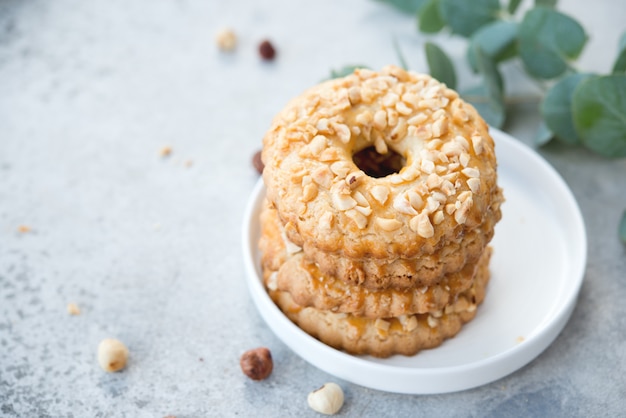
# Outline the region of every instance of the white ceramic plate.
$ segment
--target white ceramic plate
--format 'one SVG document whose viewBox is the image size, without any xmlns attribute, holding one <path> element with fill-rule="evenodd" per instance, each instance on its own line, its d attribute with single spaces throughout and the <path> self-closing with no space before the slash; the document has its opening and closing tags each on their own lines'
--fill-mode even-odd
<svg viewBox="0 0 626 418">
<path fill-rule="evenodd" d="M 258 249 L 259 229 L 258 215 L 264 195 L 264 186 L 261 180 L 255 187 L 246 211 L 243 228 L 243 251 L 249 289 L 259 311 L 274 333 L 295 352 L 311 364 L 335 376 L 360 385 L 384 391 L 413 394 L 428 394 L 460 391 L 492 382 L 517 370 L 535 358 L 555 340 L 572 313 L 583 278 L 586 262 L 586 238 L 583 220 L 573 195 L 556 171 L 531 149 L 501 131 L 490 129 L 497 149 L 499 184 L 504 190 L 506 201 L 502 208 L 503 218 L 497 226 L 492 244 L 494 251 L 491 266 L 492 278 L 488 286 L 487 295 L 474 320 L 467 324 L 456 337 L 446 341 L 438 348 L 423 351 L 412 357 L 397 355 L 386 359 L 350 355 L 332 348 L 309 336 L 287 319 L 271 300 L 262 286 Z"/>
</svg>

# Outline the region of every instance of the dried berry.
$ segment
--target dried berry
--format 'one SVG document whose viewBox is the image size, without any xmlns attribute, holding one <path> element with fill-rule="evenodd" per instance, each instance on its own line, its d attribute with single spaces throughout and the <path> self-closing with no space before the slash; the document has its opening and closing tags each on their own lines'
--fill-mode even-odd
<svg viewBox="0 0 626 418">
<path fill-rule="evenodd" d="M 260 347 L 245 352 L 241 357 L 240 364 L 242 371 L 250 378 L 254 380 L 262 380 L 266 378 L 271 374 L 273 367 L 273 362 L 270 350 L 264 347 Z"/>
<path fill-rule="evenodd" d="M 262 162 L 261 153 L 262 153 L 259 149 L 253 156 L 252 161 L 253 165 L 259 174 L 263 174 L 264 165 L 263 160 Z"/>
<path fill-rule="evenodd" d="M 265 60 L 269 61 L 274 59 L 276 54 L 276 51 L 273 45 L 268 40 L 264 40 L 259 46 L 259 52 L 262 58 Z"/>
</svg>

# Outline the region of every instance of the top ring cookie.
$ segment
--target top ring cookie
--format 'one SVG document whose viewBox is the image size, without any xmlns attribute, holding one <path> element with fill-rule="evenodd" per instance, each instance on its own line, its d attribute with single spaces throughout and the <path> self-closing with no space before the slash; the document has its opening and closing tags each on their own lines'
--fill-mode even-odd
<svg viewBox="0 0 626 418">
<path fill-rule="evenodd" d="M 389 66 L 378 72 L 357 69 L 352 75 L 320 84 L 291 101 L 275 118 L 263 141 L 264 180 L 267 187 L 267 197 L 276 207 L 290 239 L 297 243 L 306 242 L 322 251 L 354 258 L 407 258 L 434 253 L 449 240 L 457 240 L 467 231 L 480 226 L 498 193 L 494 145 L 486 124 L 473 107 L 459 98 L 458 94 L 433 78 Z M 353 160 L 354 155 L 372 146 L 378 154 L 396 153 L 402 165 L 398 171 L 381 177 L 366 174 Z"/>
</svg>

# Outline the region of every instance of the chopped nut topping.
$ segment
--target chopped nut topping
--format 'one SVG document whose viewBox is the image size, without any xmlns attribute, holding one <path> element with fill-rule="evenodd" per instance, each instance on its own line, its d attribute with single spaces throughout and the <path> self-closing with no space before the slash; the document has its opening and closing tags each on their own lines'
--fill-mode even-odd
<svg viewBox="0 0 626 418">
<path fill-rule="evenodd" d="M 325 133 L 330 133 L 330 127 L 329 122 L 327 118 L 323 118 L 319 119 L 316 125 L 316 129 L 320 132 Z"/>
<path fill-rule="evenodd" d="M 278 281 L 277 276 L 278 276 L 277 272 L 272 272 L 268 278 L 266 284 L 268 289 L 272 291 L 276 291 L 278 288 Z"/>
<path fill-rule="evenodd" d="M 438 326 L 439 322 L 439 320 L 430 315 L 428 315 L 427 319 L 427 323 L 430 328 L 435 328 Z"/>
<path fill-rule="evenodd" d="M 447 118 L 443 117 L 442 117 L 438 119 L 433 123 L 432 131 L 434 136 L 436 137 L 440 137 L 444 135 L 448 132 L 448 122 Z"/>
<path fill-rule="evenodd" d="M 478 155 L 482 153 L 484 149 L 484 142 L 482 136 L 480 136 L 476 135 L 471 137 L 475 153 Z"/>
<path fill-rule="evenodd" d="M 459 135 L 455 137 L 455 142 L 459 143 L 463 148 L 464 151 L 468 152 L 469 150 L 469 144 L 467 140 L 467 139 L 462 136 Z"/>
<path fill-rule="evenodd" d="M 306 185 L 303 190 L 303 194 L 301 198 L 301 201 L 305 203 L 310 201 L 314 199 L 317 195 L 318 191 L 317 185 L 315 183 L 311 183 L 307 185 Z"/>
<path fill-rule="evenodd" d="M 453 184 L 448 180 L 443 180 L 442 184 L 441 184 L 440 188 L 447 196 L 451 196 L 456 193 L 456 190 Z"/>
<path fill-rule="evenodd" d="M 473 199 L 469 198 L 461 204 L 461 207 L 456 210 L 454 214 L 455 221 L 459 224 L 463 224 L 466 222 L 468 213 L 473 203 Z"/>
<path fill-rule="evenodd" d="M 336 192 L 332 194 L 332 198 L 333 206 L 339 210 L 346 211 L 355 207 L 357 203 L 352 197 L 340 194 Z"/>
<path fill-rule="evenodd" d="M 423 202 L 422 196 L 415 191 L 414 190 L 410 190 L 407 192 L 407 196 L 410 204 L 414 209 L 418 211 L 422 209 L 424 205 L 424 200 Z"/>
<path fill-rule="evenodd" d="M 399 118 L 394 128 L 390 133 L 390 139 L 393 140 L 398 140 L 403 139 L 406 135 L 407 130 L 407 126 L 406 119 L 402 118 Z"/>
<path fill-rule="evenodd" d="M 327 189 L 331 187 L 332 183 L 333 175 L 327 165 L 322 165 L 314 170 L 311 174 L 311 179 L 317 184 Z"/>
<path fill-rule="evenodd" d="M 386 154 L 388 152 L 388 148 L 386 143 L 381 137 L 377 137 L 374 142 L 376 151 L 377 152 L 382 155 Z"/>
<path fill-rule="evenodd" d="M 468 162 L 469 164 L 470 157 L 468 153 L 464 152 L 460 154 L 459 159 L 460 164 L 464 167 L 467 167 Z"/>
<path fill-rule="evenodd" d="M 387 108 L 387 122 L 388 126 L 393 127 L 398 123 L 398 119 L 399 115 L 397 111 L 393 109 L 389 108 L 388 110 Z"/>
<path fill-rule="evenodd" d="M 349 187 L 352 189 L 356 188 L 361 182 L 365 177 L 365 173 L 363 171 L 359 170 L 346 175 L 346 180 L 345 180 Z"/>
<path fill-rule="evenodd" d="M 373 120 L 373 116 L 369 110 L 365 110 L 365 111 L 357 115 L 355 119 L 357 123 L 358 123 L 362 125 L 367 125 L 371 124 Z"/>
<path fill-rule="evenodd" d="M 383 319 L 379 318 L 377 318 L 374 324 L 376 328 L 381 330 L 388 331 L 390 326 L 390 323 L 387 321 Z"/>
<path fill-rule="evenodd" d="M 352 196 L 353 196 L 356 201 L 357 201 L 358 205 L 365 207 L 369 207 L 370 206 L 369 202 L 365 197 L 360 191 L 355 191 Z"/>
<path fill-rule="evenodd" d="M 435 225 L 439 225 L 444 219 L 444 215 L 442 210 L 439 210 L 435 212 L 433 216 L 433 222 Z"/>
<path fill-rule="evenodd" d="M 346 144 L 350 141 L 351 137 L 351 132 L 348 126 L 344 124 L 342 124 L 336 123 L 332 125 L 341 142 L 345 144 Z"/>
<path fill-rule="evenodd" d="M 387 113 L 383 110 L 378 110 L 374 115 L 374 120 L 373 118 L 374 126 L 375 128 L 381 130 L 385 129 L 387 125 Z"/>
<path fill-rule="evenodd" d="M 380 185 L 375 185 L 370 191 L 370 193 L 374 199 L 382 205 L 387 201 L 389 194 L 389 190 L 386 186 Z"/>
<path fill-rule="evenodd" d="M 399 101 L 399 96 L 393 92 L 389 92 L 384 96 L 382 100 L 382 104 L 386 107 L 392 107 L 398 103 Z"/>
<path fill-rule="evenodd" d="M 480 175 L 480 173 L 478 169 L 470 167 L 467 167 L 460 171 L 468 177 L 471 178 L 478 178 Z"/>
<path fill-rule="evenodd" d="M 319 157 L 320 161 L 325 162 L 327 162 L 336 161 L 340 159 L 340 153 L 337 147 L 330 147 L 332 148 L 327 148 L 323 150 Z"/>
<path fill-rule="evenodd" d="M 404 214 L 411 215 L 417 215 L 417 211 L 413 208 L 409 201 L 406 194 L 398 194 L 394 200 L 393 204 L 393 208 L 397 211 Z"/>
<path fill-rule="evenodd" d="M 411 125 L 416 126 L 421 124 L 425 121 L 426 121 L 428 117 L 425 113 L 418 113 L 407 121 L 409 125 Z"/>
<path fill-rule="evenodd" d="M 330 169 L 338 178 L 342 179 L 346 177 L 350 171 L 351 168 L 348 162 L 344 161 L 338 161 L 330 165 Z"/>
<path fill-rule="evenodd" d="M 375 224 L 382 229 L 389 232 L 399 229 L 402 225 L 403 224 L 399 221 L 395 219 L 390 219 L 377 217 L 375 221 Z"/>
<path fill-rule="evenodd" d="M 426 183 L 429 189 L 433 189 L 438 188 L 443 184 L 444 180 L 443 178 L 438 175 L 434 173 L 431 173 L 427 178 Z"/>
<path fill-rule="evenodd" d="M 428 196 L 427 199 L 426 205 L 425 212 L 429 213 L 433 213 L 437 210 L 438 210 L 441 205 L 442 204 L 431 196 Z"/>
<path fill-rule="evenodd" d="M 467 182 L 468 186 L 472 192 L 476 194 L 477 193 L 480 191 L 480 180 L 476 178 L 471 178 L 467 180 Z"/>
<path fill-rule="evenodd" d="M 359 88 L 355 86 L 352 86 L 348 91 L 348 95 L 350 102 L 354 105 L 358 104 L 361 100 L 361 93 Z"/>
<path fill-rule="evenodd" d="M 406 116 L 412 113 L 412 109 L 407 106 L 404 102 L 400 101 L 398 101 L 395 106 L 396 110 L 401 114 Z"/>
<path fill-rule="evenodd" d="M 424 238 L 431 238 L 434 234 L 434 229 L 430 221 L 426 212 L 423 212 L 411 219 L 410 223 L 410 227 L 420 236 Z"/>
<path fill-rule="evenodd" d="M 319 221 L 319 225 L 321 229 L 325 230 L 329 230 L 331 229 L 333 224 L 334 216 L 332 212 L 326 212 L 320 217 Z"/>
<path fill-rule="evenodd" d="M 362 214 L 367 217 L 367 216 L 371 215 L 372 211 L 371 207 L 367 206 L 356 205 L 354 209 Z"/>
<path fill-rule="evenodd" d="M 364 229 L 367 225 L 367 217 L 358 211 L 354 209 L 350 209 L 345 212 L 346 216 L 355 222 L 359 229 Z"/>
<path fill-rule="evenodd" d="M 428 174 L 432 173 L 435 169 L 435 165 L 433 161 L 423 159 L 420 164 L 420 168 L 423 172 Z"/>
</svg>

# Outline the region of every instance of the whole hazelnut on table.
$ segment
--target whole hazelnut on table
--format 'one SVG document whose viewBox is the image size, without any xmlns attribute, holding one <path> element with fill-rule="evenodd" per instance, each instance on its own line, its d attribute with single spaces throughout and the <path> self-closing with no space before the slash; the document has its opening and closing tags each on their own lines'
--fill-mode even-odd
<svg viewBox="0 0 626 418">
<path fill-rule="evenodd" d="M 309 393 L 307 400 L 310 407 L 317 412 L 328 415 L 334 415 L 340 410 L 344 402 L 344 393 L 340 386 L 333 382 L 327 383 L 318 389 Z"/>
<path fill-rule="evenodd" d="M 237 44 L 237 37 L 234 31 L 230 29 L 222 29 L 217 33 L 216 37 L 216 41 L 218 48 L 222 51 L 227 52 L 231 52 L 236 48 Z"/>
<path fill-rule="evenodd" d="M 98 347 L 98 354 L 97 356 L 100 367 L 107 372 L 115 372 L 124 368 L 127 362 L 129 351 L 127 347 L 119 340 L 111 338 L 108 338 L 101 341 Z"/>
<path fill-rule="evenodd" d="M 273 362 L 270 350 L 264 347 L 260 347 L 245 352 L 240 359 L 240 365 L 243 372 L 250 378 L 254 380 L 262 380 L 266 378 L 271 374 L 273 367 Z"/>
</svg>

